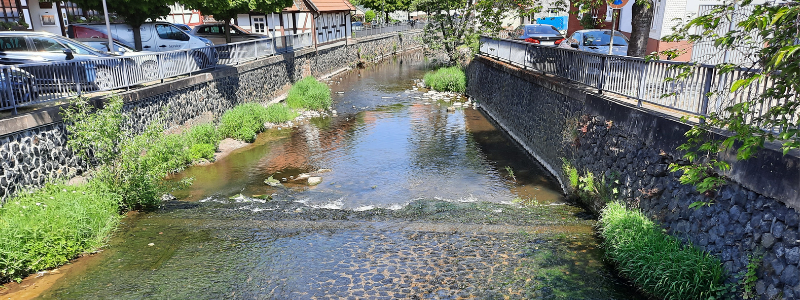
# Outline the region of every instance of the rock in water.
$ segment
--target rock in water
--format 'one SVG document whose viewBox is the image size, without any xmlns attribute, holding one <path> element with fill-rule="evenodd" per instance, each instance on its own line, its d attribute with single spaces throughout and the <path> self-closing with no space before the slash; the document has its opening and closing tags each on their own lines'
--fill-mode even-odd
<svg viewBox="0 0 800 300">
<path fill-rule="evenodd" d="M 322 177 L 314 176 L 308 178 L 308 185 L 313 186 L 320 184 L 322 181 Z"/>
</svg>

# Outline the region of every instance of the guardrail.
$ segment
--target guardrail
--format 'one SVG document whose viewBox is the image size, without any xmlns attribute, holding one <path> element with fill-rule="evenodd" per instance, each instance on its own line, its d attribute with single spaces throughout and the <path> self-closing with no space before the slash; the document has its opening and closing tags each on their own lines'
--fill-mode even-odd
<svg viewBox="0 0 800 300">
<path fill-rule="evenodd" d="M 609 92 L 637 99 L 639 107 L 644 102 L 658 105 L 690 114 L 707 116 L 712 111 L 726 116 L 724 108 L 755 98 L 772 84 L 769 79 L 741 88 L 734 93 L 730 93 L 730 88 L 735 81 L 748 75 L 752 71 L 741 69 L 721 75 L 712 65 L 694 65 L 686 74 L 672 66 L 686 64 L 678 61 L 650 60 L 633 57 L 608 55 L 551 46 L 543 46 L 514 40 L 498 39 L 482 36 L 480 50 L 481 54 L 499 59 L 526 69 L 533 69 L 584 84 L 596 88 L 601 92 Z M 777 104 L 777 100 L 766 101 L 759 109 L 763 112 Z"/>
<path fill-rule="evenodd" d="M 148 54 L 80 60 L 76 59 L 60 62 L 47 62 L 9 66 L 0 66 L 0 110 L 13 109 L 14 115 L 20 107 L 79 96 L 88 93 L 121 89 L 145 83 L 193 73 L 226 65 L 230 66 L 280 53 L 288 52 L 308 47 L 313 45 L 311 33 L 300 34 L 191 49 Z"/>
<path fill-rule="evenodd" d="M 376 35 L 394 32 L 405 31 L 416 29 L 420 29 L 424 28 L 425 24 L 421 22 L 416 22 L 412 24 L 408 24 L 408 23 L 392 25 L 386 25 L 380 24 L 376 25 L 368 26 L 357 27 L 353 28 L 353 38 L 360 38 L 373 35 Z"/>
</svg>

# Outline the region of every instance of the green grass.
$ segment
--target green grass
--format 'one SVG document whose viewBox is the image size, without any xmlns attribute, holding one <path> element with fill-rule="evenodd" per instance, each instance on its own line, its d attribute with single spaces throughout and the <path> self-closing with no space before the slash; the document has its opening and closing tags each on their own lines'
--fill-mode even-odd
<svg viewBox="0 0 800 300">
<path fill-rule="evenodd" d="M 722 288 L 723 267 L 718 259 L 692 246 L 684 246 L 675 238 L 668 235 L 646 216 L 637 211 L 629 210 L 617 202 L 612 202 L 602 211 L 600 220 L 601 234 L 605 240 L 604 244 L 607 256 L 616 263 L 621 273 L 631 280 L 645 292 L 661 299 L 707 299 L 715 297 Z"/>
<path fill-rule="evenodd" d="M 61 184 L 48 184 L 42 188 L 31 193 L 23 192 L 10 199 L 0 210 L 0 283 L 12 280 L 19 281 L 27 275 L 42 270 L 62 265 L 82 253 L 92 251 L 103 245 L 118 223 L 120 217 L 118 213 L 119 207 L 117 195 L 105 191 L 90 184 L 78 187 L 68 186 Z"/>
<path fill-rule="evenodd" d="M 434 72 L 429 72 L 423 77 L 425 85 L 437 91 L 449 91 L 453 92 L 464 93 L 466 89 L 466 77 L 464 71 L 457 67 L 449 67 L 445 68 L 441 68 Z"/>
<path fill-rule="evenodd" d="M 256 134 L 264 129 L 264 124 L 267 120 L 267 108 L 258 103 L 243 103 L 224 113 L 221 119 L 219 129 L 221 136 L 228 137 L 248 142 L 254 141 Z"/>
<path fill-rule="evenodd" d="M 288 93 L 286 101 L 287 105 L 291 108 L 301 108 L 315 110 L 328 109 L 332 104 L 332 100 L 330 88 L 326 84 L 319 82 L 316 78 L 309 76 L 295 83 Z"/>
<path fill-rule="evenodd" d="M 284 104 L 274 104 L 267 107 L 266 114 L 266 118 L 267 122 L 274 123 L 281 123 L 289 121 L 294 119 L 298 114 L 286 105 Z"/>
</svg>

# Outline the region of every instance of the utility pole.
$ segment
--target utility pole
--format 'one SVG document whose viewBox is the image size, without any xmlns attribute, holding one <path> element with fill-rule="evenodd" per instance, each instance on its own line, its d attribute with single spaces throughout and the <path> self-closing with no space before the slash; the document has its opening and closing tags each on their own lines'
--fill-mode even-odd
<svg viewBox="0 0 800 300">
<path fill-rule="evenodd" d="M 108 44 L 109 53 L 114 52 L 114 46 L 112 34 L 107 7 L 106 0 L 102 0 L 102 2 L 104 13 L 107 32 Z"/>
</svg>

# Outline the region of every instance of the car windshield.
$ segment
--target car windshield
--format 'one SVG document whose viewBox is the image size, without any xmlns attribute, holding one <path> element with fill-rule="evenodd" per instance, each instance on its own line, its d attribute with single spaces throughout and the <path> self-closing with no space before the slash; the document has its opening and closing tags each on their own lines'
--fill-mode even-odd
<svg viewBox="0 0 800 300">
<path fill-rule="evenodd" d="M 556 29 L 551 26 L 530 26 L 526 27 L 526 34 L 553 34 L 557 35 L 560 34 Z"/>
<path fill-rule="evenodd" d="M 610 42 L 610 32 L 602 31 L 593 31 L 591 32 L 585 32 L 583 35 L 583 46 L 609 46 Z M 623 46 L 628 45 L 628 43 L 624 36 L 618 33 L 617 32 L 614 36 L 613 44 L 616 46 Z"/>
</svg>

